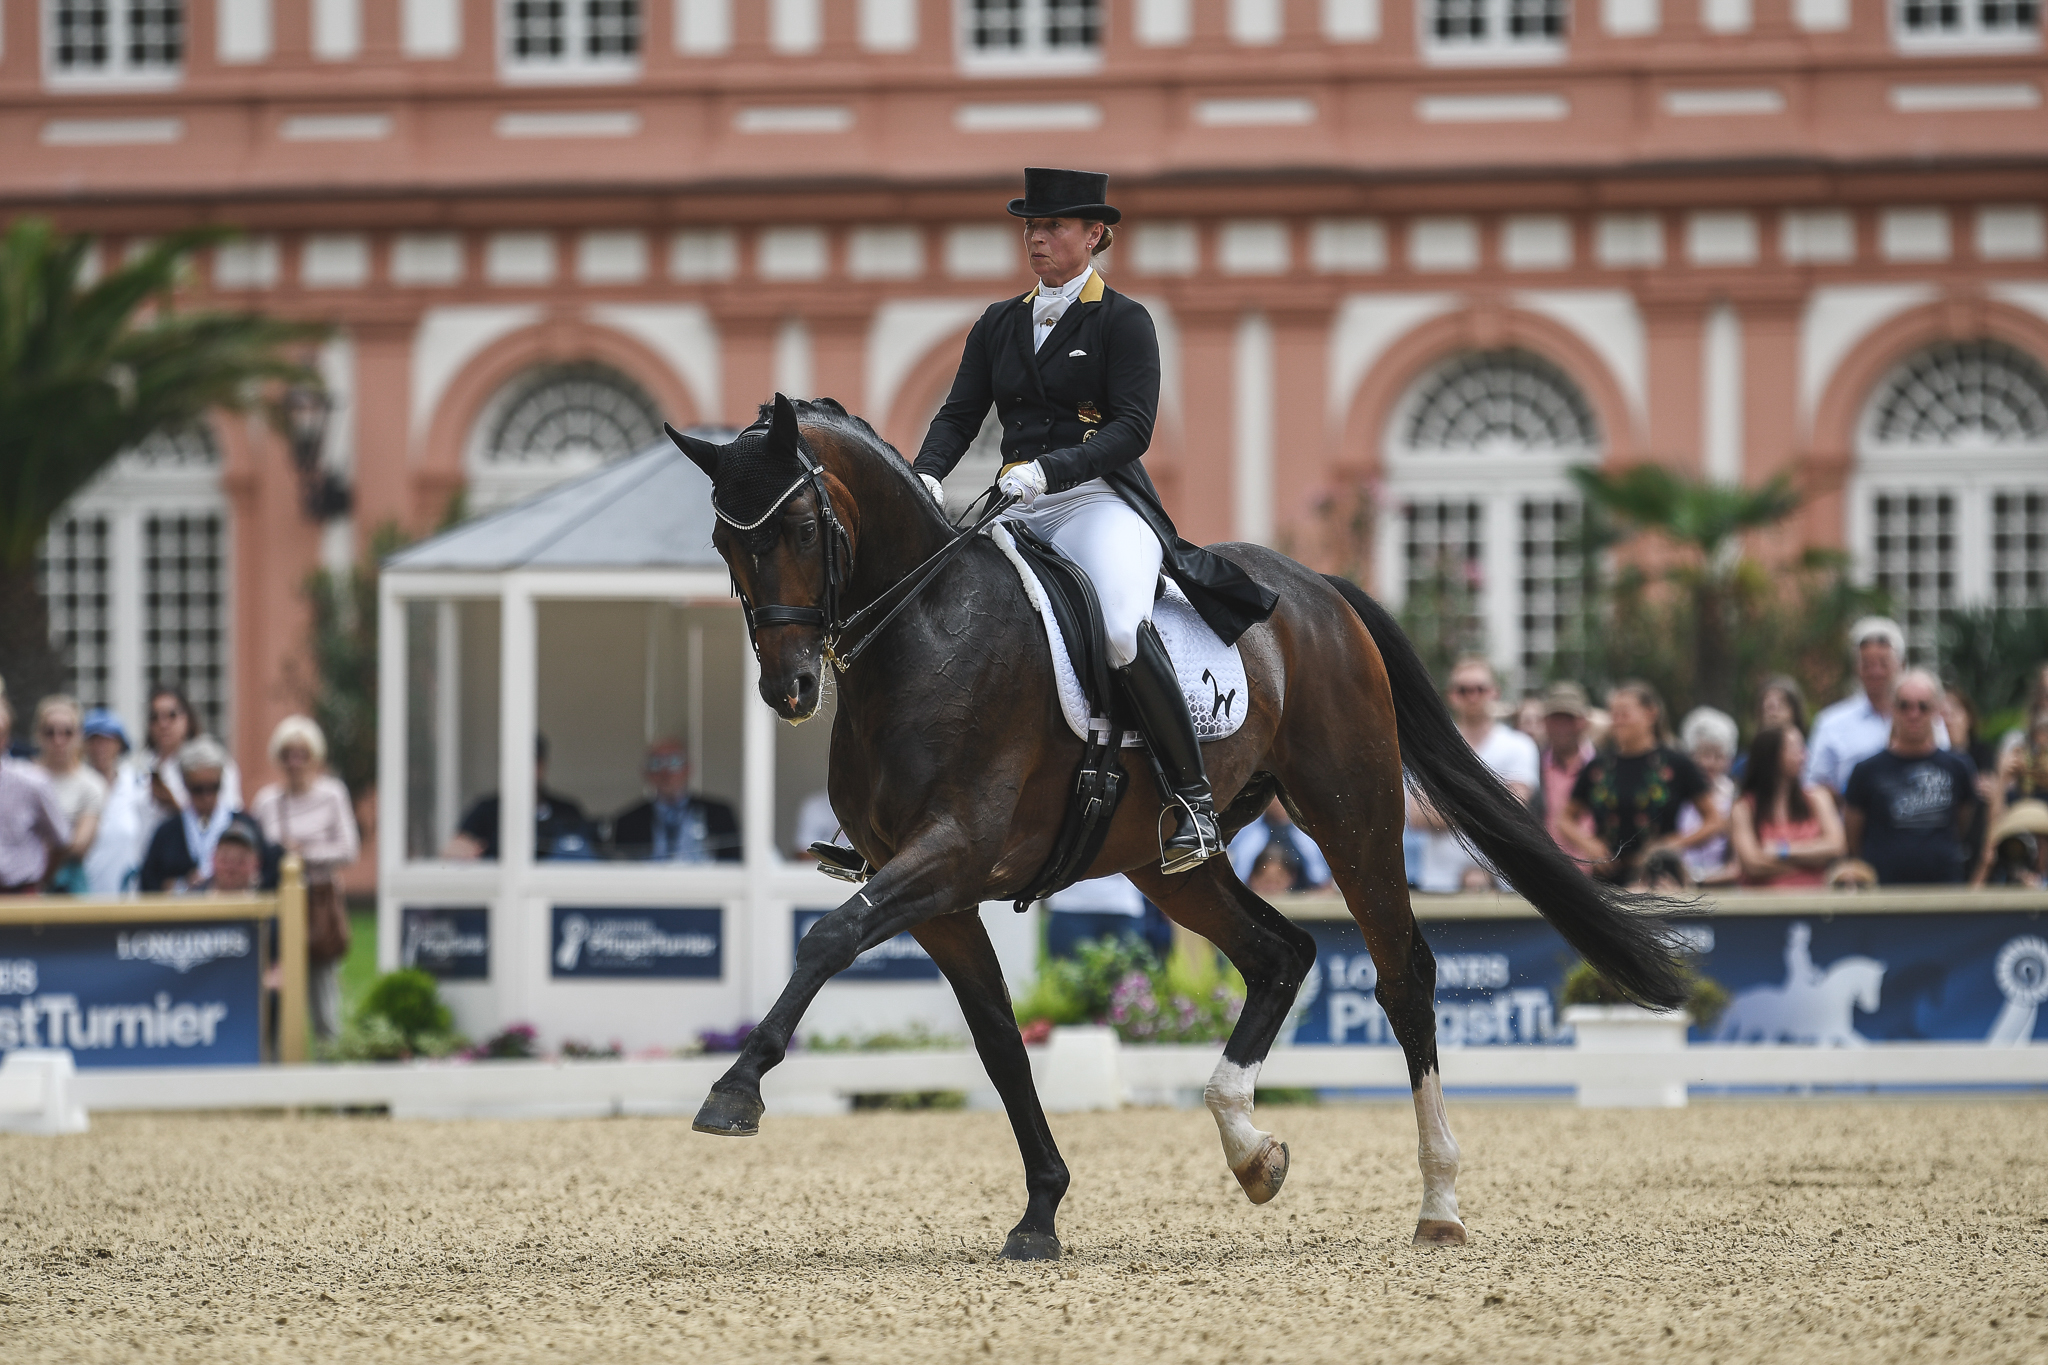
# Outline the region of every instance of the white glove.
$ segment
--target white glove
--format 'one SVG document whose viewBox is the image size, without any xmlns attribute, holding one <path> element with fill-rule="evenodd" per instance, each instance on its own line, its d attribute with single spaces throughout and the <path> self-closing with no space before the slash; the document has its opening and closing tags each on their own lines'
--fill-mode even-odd
<svg viewBox="0 0 2048 1365">
<path fill-rule="evenodd" d="M 1036 460 L 1020 465 L 1003 474 L 998 482 L 998 490 L 1005 495 L 1016 499 L 1019 507 L 1028 508 L 1048 489 L 1048 479 L 1040 464 Z"/>
<path fill-rule="evenodd" d="M 937 507 L 943 513 L 946 507 L 946 501 L 943 486 L 940 480 L 928 474 L 919 473 L 919 476 Z"/>
</svg>

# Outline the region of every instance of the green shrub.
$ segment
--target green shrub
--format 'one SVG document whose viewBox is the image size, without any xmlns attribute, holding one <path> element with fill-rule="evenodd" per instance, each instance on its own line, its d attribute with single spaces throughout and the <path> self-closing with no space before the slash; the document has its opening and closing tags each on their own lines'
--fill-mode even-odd
<svg viewBox="0 0 2048 1365">
<path fill-rule="evenodd" d="M 452 1027 L 452 1013 L 439 997 L 437 980 L 427 972 L 417 969 L 403 969 L 380 975 L 367 993 L 358 1014 L 363 1017 L 382 1016 L 408 1039 L 449 1031 Z"/>
<path fill-rule="evenodd" d="M 1078 945 L 1074 958 L 1045 961 L 1033 989 L 1015 1006 L 1021 1024 L 1103 1024 L 1113 1027 L 1126 1042 L 1206 1042 L 1227 1038 L 1244 1004 L 1244 985 L 1237 973 L 1217 967 L 1212 953 L 1198 966 L 1176 959 L 1164 966 L 1134 935 L 1093 939 Z"/>
<path fill-rule="evenodd" d="M 1559 995 L 1560 1006 L 1583 1004 L 1609 1005 L 1634 1003 L 1587 962 L 1579 961 L 1567 973 Z M 1688 983 L 1688 996 L 1685 1008 L 1695 1024 L 1702 1028 L 1710 1028 L 1729 1004 L 1729 994 L 1721 984 L 1688 965 L 1681 969 Z"/>
</svg>

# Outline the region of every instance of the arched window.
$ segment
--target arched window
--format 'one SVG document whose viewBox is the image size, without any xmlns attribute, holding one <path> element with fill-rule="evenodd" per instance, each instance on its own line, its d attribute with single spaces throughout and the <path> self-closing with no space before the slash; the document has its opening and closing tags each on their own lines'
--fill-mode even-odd
<svg viewBox="0 0 2048 1365">
<path fill-rule="evenodd" d="M 472 500 L 481 511 L 528 497 L 564 479 L 645 449 L 661 438 L 661 418 L 655 402 L 630 378 L 594 362 L 540 367 L 514 379 L 488 404 L 477 426 L 469 457 Z"/>
<path fill-rule="evenodd" d="M 1598 419 L 1582 391 L 1561 368 L 1529 350 L 1506 348 L 1461 353 L 1424 374 L 1397 408 L 1386 437 L 1387 506 L 1382 519 L 1380 584 L 1428 628 L 1431 653 L 1482 652 L 1524 685 L 1540 682 L 1559 664 L 1570 669 L 1583 631 L 1590 565 L 1579 543 L 1581 504 L 1565 473 L 1574 464 L 1598 462 L 1602 443 Z"/>
<path fill-rule="evenodd" d="M 1889 592 L 1916 659 L 1933 659 L 1943 614 L 1971 604 L 2028 605 L 2048 600 L 2048 371 L 2037 358 L 2000 340 L 1982 339 L 1931 345 L 1905 358 L 1874 388 L 1860 428 L 1852 536 L 1865 578 Z"/>
</svg>

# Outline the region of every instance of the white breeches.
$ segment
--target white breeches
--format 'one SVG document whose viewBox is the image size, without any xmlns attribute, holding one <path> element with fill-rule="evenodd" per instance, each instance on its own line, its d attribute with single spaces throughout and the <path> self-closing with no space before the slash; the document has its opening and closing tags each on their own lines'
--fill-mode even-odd
<svg viewBox="0 0 2048 1365">
<path fill-rule="evenodd" d="M 1122 668 L 1136 659 L 1138 625 L 1150 619 L 1163 560 L 1162 546 L 1152 529 L 1105 481 L 1095 478 L 1062 493 L 1042 495 L 1030 510 L 1012 510 L 1004 519 L 1022 524 L 1060 550 L 1086 573 L 1098 597 L 1104 617 L 1111 665 Z"/>
</svg>

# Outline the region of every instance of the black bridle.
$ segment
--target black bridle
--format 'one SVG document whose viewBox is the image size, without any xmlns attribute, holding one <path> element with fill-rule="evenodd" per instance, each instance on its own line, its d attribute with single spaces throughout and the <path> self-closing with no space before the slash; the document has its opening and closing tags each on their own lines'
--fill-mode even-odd
<svg viewBox="0 0 2048 1365">
<path fill-rule="evenodd" d="M 752 523 L 743 523 L 720 508 L 714 491 L 712 509 L 719 520 L 742 534 L 756 534 L 808 486 L 814 494 L 822 530 L 820 541 L 825 583 L 823 602 L 809 606 L 773 604 L 755 608 L 732 576 L 733 590 L 741 602 L 753 648 L 759 658 L 758 630 L 782 626 L 804 626 L 818 629 L 824 634 L 824 656 L 837 672 L 845 673 L 894 619 L 955 555 L 1016 501 L 990 488 L 984 495 L 990 503 L 980 518 L 865 606 L 844 619 L 840 615 L 841 598 L 852 572 L 852 541 L 833 508 L 824 469 L 799 436 L 795 449 L 802 469 L 796 480 Z M 906 584 L 907 588 L 878 619 L 870 619 Z"/>
</svg>

